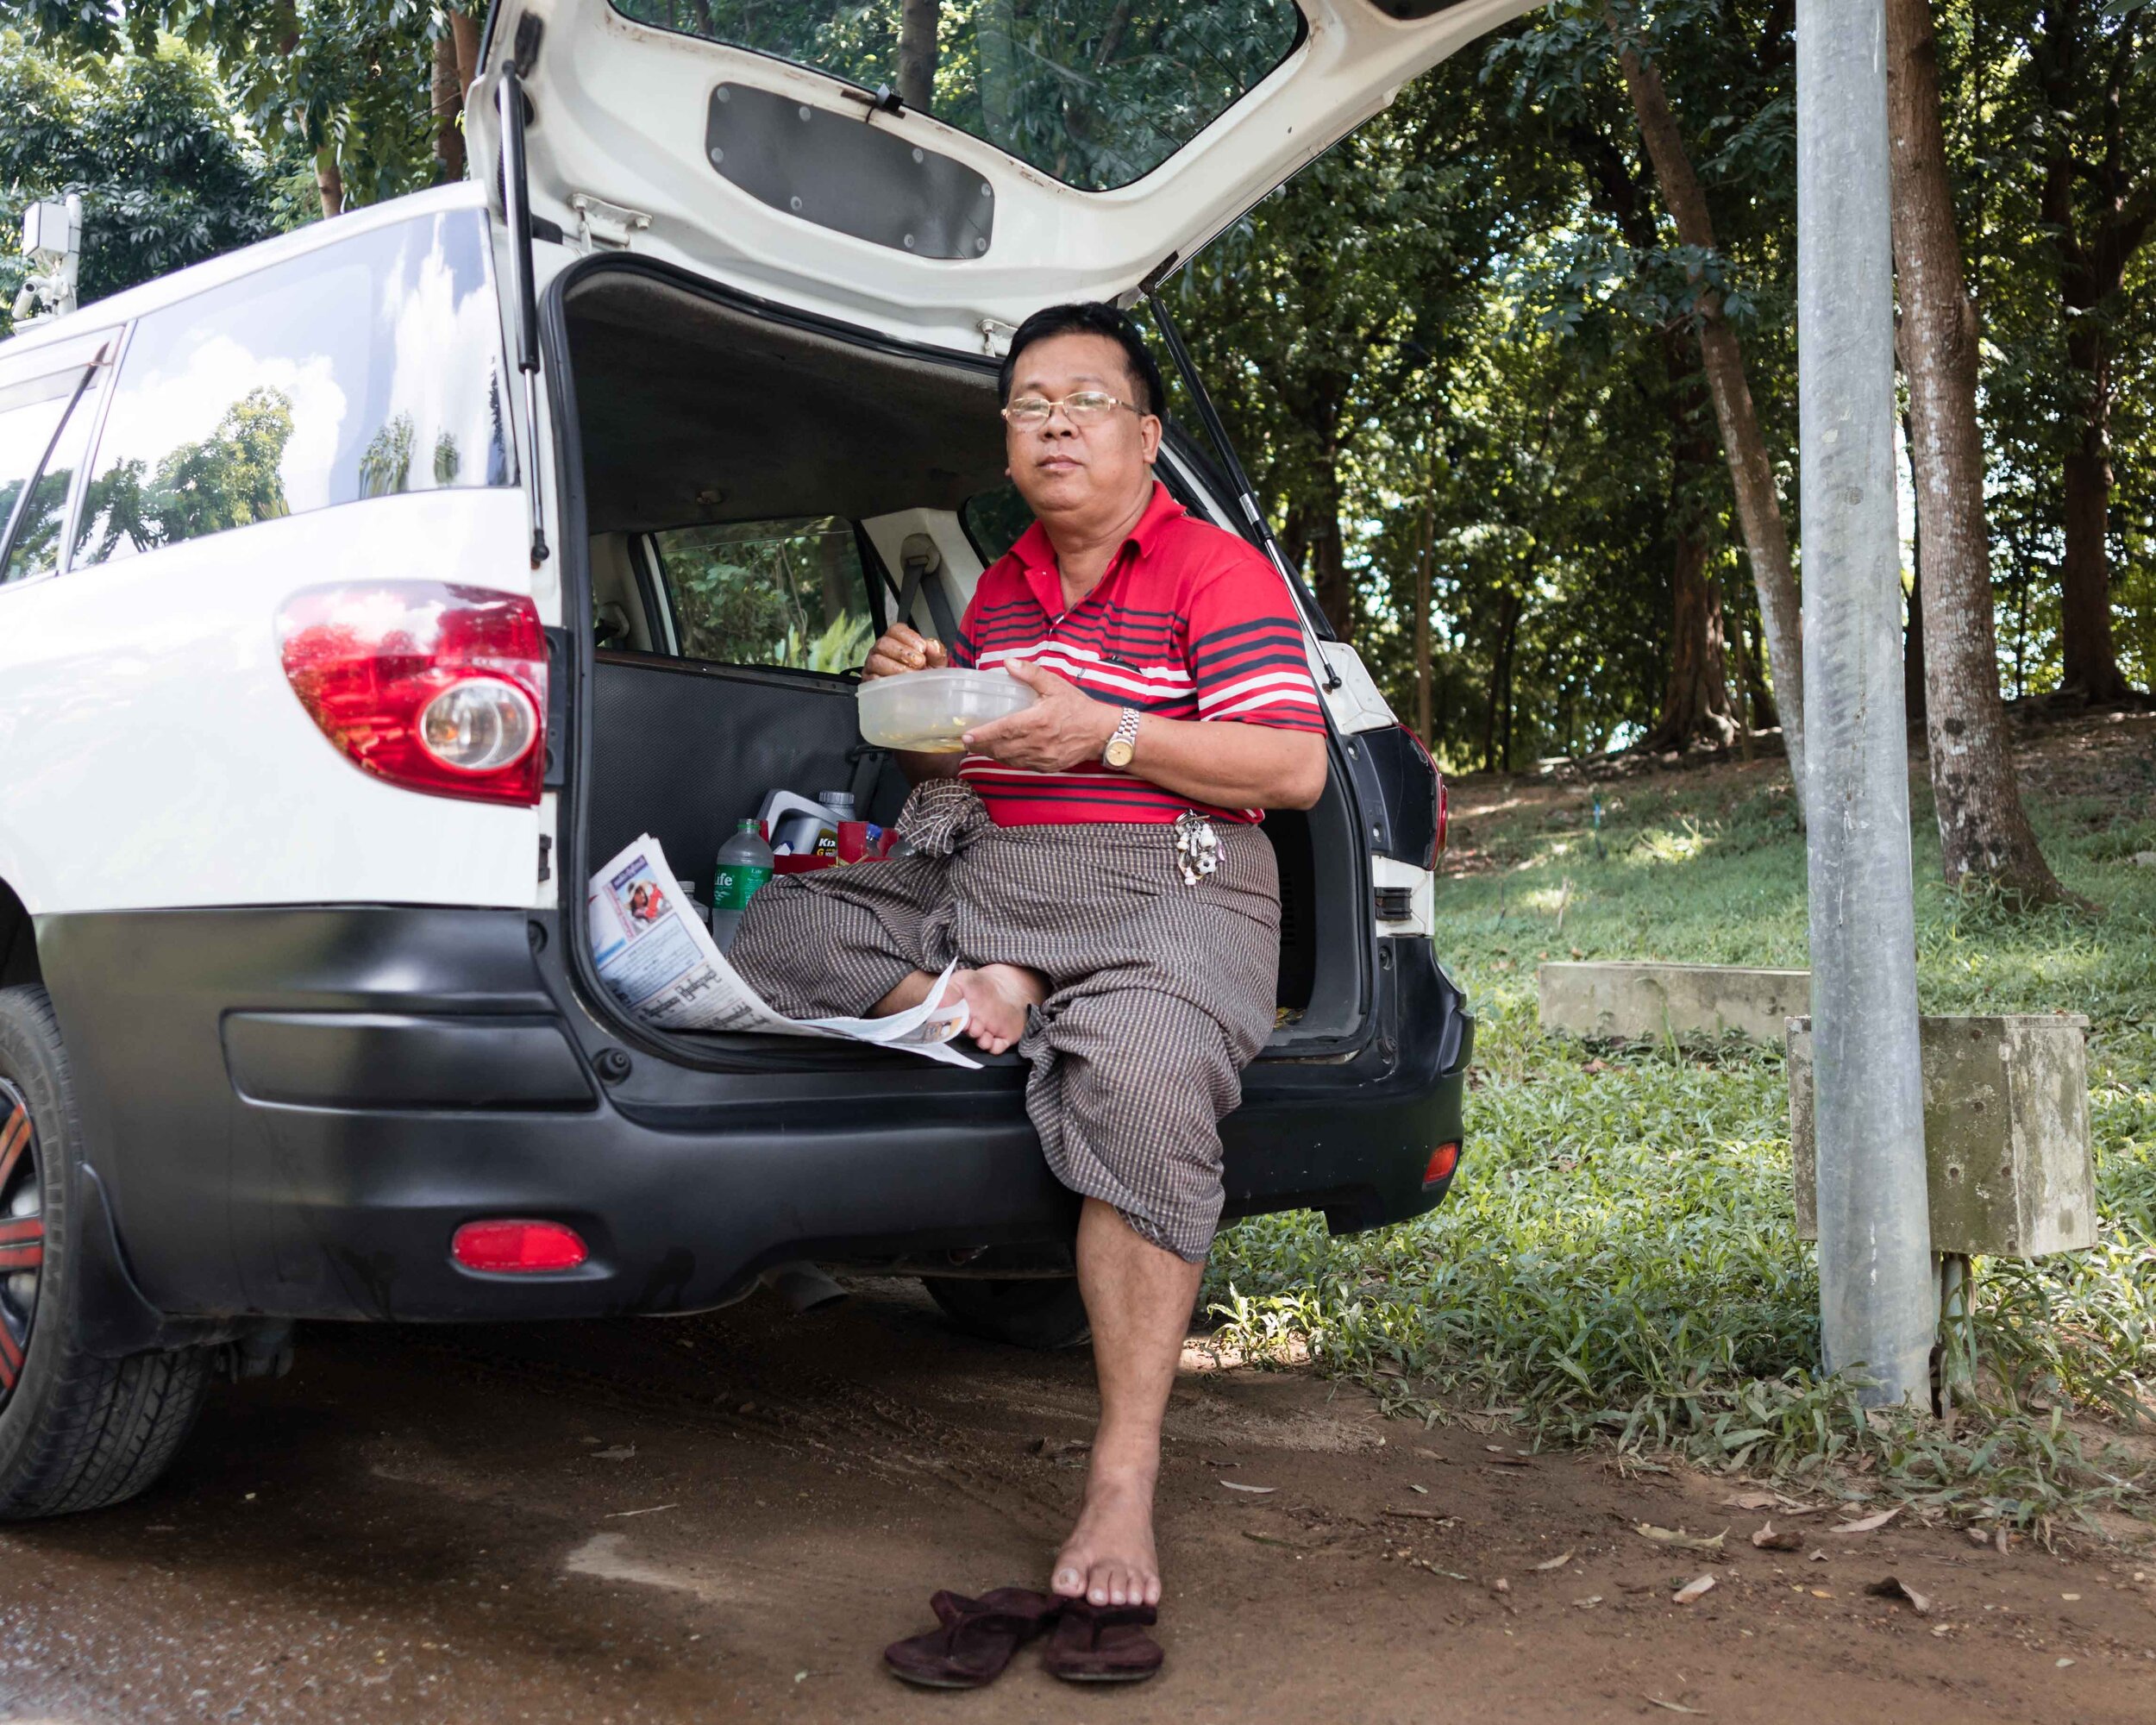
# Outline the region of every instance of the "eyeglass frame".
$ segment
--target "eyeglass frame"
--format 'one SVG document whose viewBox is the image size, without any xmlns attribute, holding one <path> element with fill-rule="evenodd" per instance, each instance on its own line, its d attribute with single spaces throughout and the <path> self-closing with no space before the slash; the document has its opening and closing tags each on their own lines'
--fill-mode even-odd
<svg viewBox="0 0 2156 1725">
<path fill-rule="evenodd" d="M 1104 397 L 1113 406 L 1125 409 L 1142 417 L 1146 416 L 1135 405 L 1113 397 L 1105 391 L 1081 390 L 1069 392 L 1064 398 L 1052 398 L 1037 396 L 1017 398 L 1020 399 L 1039 400 L 1045 403 L 1046 411 L 1038 422 L 1038 427 L 1046 427 L 1059 409 L 1062 411 L 1066 419 L 1075 430 L 1084 423 L 1069 409 L 1067 404 L 1081 396 Z M 1020 422 L 1012 417 L 1016 401 L 999 408 L 1000 415 L 1009 427 L 1018 428 Z M 1105 418 L 1089 423 L 1106 423 Z"/>
</svg>

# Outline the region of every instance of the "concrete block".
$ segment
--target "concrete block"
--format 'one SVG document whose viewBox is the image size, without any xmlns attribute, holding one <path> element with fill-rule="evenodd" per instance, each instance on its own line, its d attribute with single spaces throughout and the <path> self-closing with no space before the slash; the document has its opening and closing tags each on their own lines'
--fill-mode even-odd
<svg viewBox="0 0 2156 1725">
<path fill-rule="evenodd" d="M 1788 1018 L 1809 1012 L 1809 970 L 1635 962 L 1587 962 L 1542 963 L 1538 971 L 1540 1022 L 1545 1030 L 1585 1037 L 1631 1040 L 1693 1033 L 1719 1035 L 1733 1031 L 1760 1040 L 1779 1040 Z"/>
<path fill-rule="evenodd" d="M 2086 1075 L 2085 1017 L 2061 1015 L 1924 1016 L 1920 1029 L 1933 1251 L 2029 1258 L 2095 1245 L 2096 1214 Z M 1813 1048 L 1809 1018 L 1791 1017 L 1786 1027 L 1796 1233 L 1802 1239 L 1817 1239 Z"/>
</svg>

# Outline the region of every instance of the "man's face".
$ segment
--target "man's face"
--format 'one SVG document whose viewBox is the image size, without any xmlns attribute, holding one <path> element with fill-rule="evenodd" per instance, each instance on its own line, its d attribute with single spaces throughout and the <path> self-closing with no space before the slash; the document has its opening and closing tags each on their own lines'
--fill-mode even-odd
<svg viewBox="0 0 2156 1725">
<path fill-rule="evenodd" d="M 1011 400 L 1033 395 L 1056 402 L 1078 392 L 1098 392 L 1125 404 L 1089 423 L 1077 424 L 1060 408 L 1038 427 L 1006 426 L 1006 450 L 1012 480 L 1037 517 L 1120 514 L 1147 486 L 1162 430 L 1158 418 L 1132 409 L 1143 406 L 1122 346 L 1108 336 L 1072 331 L 1035 342 L 1022 352 L 1012 382 Z"/>
</svg>

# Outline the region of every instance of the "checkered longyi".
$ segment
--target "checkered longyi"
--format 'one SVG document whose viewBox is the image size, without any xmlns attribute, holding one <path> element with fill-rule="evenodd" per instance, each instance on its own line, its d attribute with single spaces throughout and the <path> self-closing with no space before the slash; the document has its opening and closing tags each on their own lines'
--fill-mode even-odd
<svg viewBox="0 0 2156 1725">
<path fill-rule="evenodd" d="M 1176 869 L 1172 828 L 1148 822 L 997 826 L 968 787 L 937 780 L 914 791 L 898 825 L 922 855 L 771 880 L 752 900 L 729 957 L 777 1011 L 800 1018 L 864 1013 L 912 971 L 1002 963 L 1027 967 L 1044 975 L 1049 996 L 1031 1014 L 1018 1051 L 1031 1066 L 1025 1103 L 1051 1170 L 1067 1188 L 1114 1205 L 1142 1237 L 1194 1263 L 1205 1258 L 1223 1205 L 1219 1120 L 1240 1102 L 1239 1076 L 1274 1026 L 1280 914 L 1277 875 L 1270 843 L 1257 827 L 1221 825 L 1219 867 L 1191 887 Z"/>
</svg>

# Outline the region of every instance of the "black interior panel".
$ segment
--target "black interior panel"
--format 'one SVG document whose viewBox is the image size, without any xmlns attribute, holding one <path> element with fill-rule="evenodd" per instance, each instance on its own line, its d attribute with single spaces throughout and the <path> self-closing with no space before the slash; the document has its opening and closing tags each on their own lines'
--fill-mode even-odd
<svg viewBox="0 0 2156 1725">
<path fill-rule="evenodd" d="M 707 667 L 646 656 L 601 653 L 595 661 L 593 683 L 594 769 L 590 798 L 589 853 L 597 865 L 646 831 L 660 840 L 676 874 L 707 895 L 715 854 L 741 819 L 755 818 L 768 789 L 787 787 L 805 796 L 849 787 L 855 766 L 848 755 L 859 742 L 853 683 L 819 675 Z"/>
</svg>

